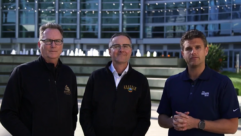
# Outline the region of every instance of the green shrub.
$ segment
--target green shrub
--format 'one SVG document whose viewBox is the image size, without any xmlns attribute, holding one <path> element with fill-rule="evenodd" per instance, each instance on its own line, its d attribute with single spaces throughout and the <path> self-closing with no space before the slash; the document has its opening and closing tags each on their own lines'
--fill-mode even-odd
<svg viewBox="0 0 241 136">
<path fill-rule="evenodd" d="M 206 57 L 206 64 L 212 69 L 216 71 L 220 71 L 222 68 L 224 64 L 225 58 L 224 52 L 223 51 L 220 46 L 220 45 L 213 44 L 209 44 L 208 46 L 209 48 L 208 55 Z"/>
</svg>

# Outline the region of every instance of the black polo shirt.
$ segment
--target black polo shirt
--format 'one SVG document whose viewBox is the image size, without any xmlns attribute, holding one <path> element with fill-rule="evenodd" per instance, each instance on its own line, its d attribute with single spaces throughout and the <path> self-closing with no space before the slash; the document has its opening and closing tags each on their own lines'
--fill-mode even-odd
<svg viewBox="0 0 241 136">
<path fill-rule="evenodd" d="M 241 116 L 239 105 L 234 87 L 230 79 L 226 76 L 220 74 L 205 66 L 205 69 L 199 77 L 194 81 L 190 79 L 188 73 L 188 69 L 182 72 L 167 79 L 163 92 L 163 93 L 157 112 L 160 114 L 164 114 L 170 117 L 175 115 L 175 111 L 184 112 L 190 111 L 189 115 L 195 118 L 206 120 L 217 120 L 223 118 L 229 119 L 232 118 L 240 118 Z M 198 129 L 193 129 L 185 131 L 177 131 L 173 128 L 169 128 L 169 136 L 194 136 L 192 135 L 199 136 L 225 136 L 222 134 L 216 134 L 205 131 Z"/>
</svg>

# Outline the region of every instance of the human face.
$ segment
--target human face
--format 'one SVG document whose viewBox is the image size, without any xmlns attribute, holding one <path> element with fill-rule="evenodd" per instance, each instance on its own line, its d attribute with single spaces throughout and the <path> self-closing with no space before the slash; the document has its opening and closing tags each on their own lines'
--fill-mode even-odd
<svg viewBox="0 0 241 136">
<path fill-rule="evenodd" d="M 188 40 L 184 41 L 183 46 L 182 55 L 186 62 L 189 67 L 198 67 L 202 66 L 201 67 L 205 66 L 205 58 L 208 53 L 208 47 L 205 47 L 203 42 L 201 38 L 195 38 L 191 40 Z"/>
<path fill-rule="evenodd" d="M 127 64 L 131 56 L 132 50 L 132 48 L 130 47 L 125 48 L 122 46 L 130 45 L 131 47 L 131 43 L 129 39 L 125 36 L 119 35 L 121 36 L 114 37 L 112 40 L 112 45 L 120 45 L 121 47 L 120 49 L 111 47 L 109 49 L 109 53 L 112 59 L 112 62 L 118 64 Z"/>
<path fill-rule="evenodd" d="M 59 45 L 56 45 L 55 42 L 52 42 L 52 44 L 47 44 L 43 41 L 39 41 L 38 44 L 38 46 L 40 50 L 42 56 L 45 60 L 48 63 L 52 63 L 57 64 L 59 58 L 63 48 L 63 43 Z M 52 40 L 62 40 L 63 38 L 59 30 L 57 29 L 53 29 L 47 28 L 43 33 L 42 38 L 40 39 L 45 40 L 47 39 Z"/>
</svg>

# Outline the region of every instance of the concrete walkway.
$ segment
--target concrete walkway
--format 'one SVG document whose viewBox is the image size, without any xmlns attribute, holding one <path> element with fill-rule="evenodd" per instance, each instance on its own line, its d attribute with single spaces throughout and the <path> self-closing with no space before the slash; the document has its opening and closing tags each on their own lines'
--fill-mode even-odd
<svg viewBox="0 0 241 136">
<path fill-rule="evenodd" d="M 158 107 L 159 103 L 157 102 L 152 102 L 151 115 L 151 125 L 146 135 L 147 136 L 167 136 L 168 134 L 168 129 L 166 129 L 159 127 L 158 123 L 157 119 L 158 121 L 158 113 L 156 111 Z M 80 125 L 78 121 L 77 126 L 75 133 L 75 136 L 84 136 L 84 134 L 83 133 Z M 0 123 L 0 136 L 11 136 L 2 126 Z M 234 134 L 227 134 L 224 136 L 241 136 L 241 127 L 240 125 L 236 133 Z M 79 108 L 81 105 L 81 99 L 79 99 Z M 240 98 L 239 100 L 241 100 L 241 96 Z M 1 100 L 0 98 L 0 102 L 1 104 Z M 240 102 L 241 102 L 241 101 L 238 101 Z"/>
</svg>

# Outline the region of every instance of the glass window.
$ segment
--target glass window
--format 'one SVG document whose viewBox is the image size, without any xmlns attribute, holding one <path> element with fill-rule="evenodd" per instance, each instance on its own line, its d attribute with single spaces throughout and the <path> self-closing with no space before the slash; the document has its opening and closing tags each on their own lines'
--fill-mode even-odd
<svg viewBox="0 0 241 136">
<path fill-rule="evenodd" d="M 15 25 L 3 25 L 2 27 L 2 31 L 13 32 L 15 32 Z"/>
<path fill-rule="evenodd" d="M 188 21 L 191 21 L 189 22 L 194 21 L 208 21 L 208 15 L 190 15 L 192 16 L 188 16 Z"/>
<path fill-rule="evenodd" d="M 16 12 L 11 10 L 7 11 L 2 11 L 2 23 L 5 24 L 15 24 L 16 20 Z"/>
<path fill-rule="evenodd" d="M 81 0 L 81 2 L 98 2 L 100 0 Z M 76 1 L 77 0 L 75 0 L 75 1 Z"/>
<path fill-rule="evenodd" d="M 53 11 L 39 11 L 39 22 L 40 24 L 44 24 L 48 22 L 55 22 L 55 12 Z"/>
<path fill-rule="evenodd" d="M 140 2 L 140 0 L 123 0 L 123 2 Z"/>
<path fill-rule="evenodd" d="M 169 38 L 180 38 L 183 34 L 184 33 L 186 32 L 186 26 L 185 25 L 181 25 L 179 26 L 165 26 L 166 28 L 166 37 Z"/>
<path fill-rule="evenodd" d="M 76 32 L 64 32 L 63 35 L 64 38 L 76 38 Z"/>
<path fill-rule="evenodd" d="M 113 26 L 112 24 L 111 26 L 107 25 L 108 26 L 103 25 L 102 26 L 101 30 L 104 31 L 112 31 L 119 32 L 119 25 Z"/>
<path fill-rule="evenodd" d="M 98 38 L 98 32 L 82 32 L 81 34 L 81 38 Z"/>
<path fill-rule="evenodd" d="M 59 2 L 76 2 L 76 0 L 59 0 Z M 80 0 L 82 1 L 84 0 Z"/>
<path fill-rule="evenodd" d="M 76 31 L 77 27 L 76 25 L 61 25 L 62 28 L 64 32 L 69 31 Z"/>
<path fill-rule="evenodd" d="M 209 12 L 208 8 L 209 10 L 208 6 L 207 8 L 189 8 L 188 11 L 189 16 L 190 15 L 195 15 L 206 14 L 210 13 Z"/>
<path fill-rule="evenodd" d="M 15 38 L 15 32 L 2 32 L 2 38 Z"/>
<path fill-rule="evenodd" d="M 186 22 L 186 16 L 170 16 L 168 17 L 167 15 L 166 20 L 166 22 L 174 22 L 172 23 L 177 22 Z"/>
<path fill-rule="evenodd" d="M 189 8 L 195 8 L 208 7 L 209 5 L 208 1 L 190 1 L 188 2 L 187 3 Z"/>
<path fill-rule="evenodd" d="M 129 9 L 140 9 L 140 3 L 135 3 L 127 2 L 129 3 L 124 3 L 122 6 L 124 10 Z"/>
<path fill-rule="evenodd" d="M 62 9 L 77 9 L 77 3 L 75 2 L 60 2 L 59 4 L 59 8 Z"/>
<path fill-rule="evenodd" d="M 119 24 L 119 12 L 113 11 L 104 11 L 100 14 L 102 15 L 102 24 Z"/>
<path fill-rule="evenodd" d="M 35 26 L 33 25 L 19 25 L 19 31 L 26 31 L 24 32 L 33 31 L 34 33 L 35 30 Z"/>
<path fill-rule="evenodd" d="M 126 24 L 140 23 L 140 13 L 139 12 L 129 11 L 130 12 L 125 12 L 123 15 L 123 23 Z"/>
<path fill-rule="evenodd" d="M 81 25 L 81 31 L 84 32 L 98 32 L 98 25 Z"/>
<path fill-rule="evenodd" d="M 70 11 L 68 12 L 59 12 L 59 19 L 60 23 L 67 23 L 76 24 L 77 22 L 77 12 L 75 11 Z"/>
<path fill-rule="evenodd" d="M 221 23 L 217 24 L 209 24 L 208 27 L 209 32 L 209 36 L 230 36 L 230 31 L 231 33 L 230 28 L 230 23 Z"/>
<path fill-rule="evenodd" d="M 123 28 L 123 32 L 136 31 L 140 31 L 140 26 L 138 25 L 124 25 Z"/>
<path fill-rule="evenodd" d="M 34 38 L 34 32 L 32 32 L 20 31 L 19 34 L 19 38 Z"/>
<path fill-rule="evenodd" d="M 15 0 L 3 0 L 2 3 L 2 10 L 12 10 L 16 9 L 16 5 Z"/>
<path fill-rule="evenodd" d="M 102 32 L 101 34 L 101 38 L 111 38 L 112 36 L 113 35 L 117 32 Z"/>
<path fill-rule="evenodd" d="M 234 6 L 233 4 L 233 9 L 231 10 L 233 10 L 232 14 L 232 18 L 235 19 L 240 19 L 241 17 L 241 4 L 235 4 Z M 240 3 L 241 3 L 241 2 L 240 1 Z"/>
<path fill-rule="evenodd" d="M 2 25 L 2 38 L 15 38 L 15 25 Z"/>
<path fill-rule="evenodd" d="M 164 10 L 165 8 L 165 7 L 164 3 L 149 3 L 151 4 L 147 3 L 145 5 L 145 9 L 148 10 L 162 10 L 160 9 Z"/>
<path fill-rule="evenodd" d="M 34 24 L 35 22 L 35 18 L 34 20 L 35 16 L 35 12 L 33 11 L 19 11 L 19 13 L 20 19 L 19 17 L 20 24 Z"/>
<path fill-rule="evenodd" d="M 123 32 L 125 32 L 129 34 L 132 38 L 139 38 L 140 36 L 140 32 L 139 34 L 140 29 L 140 25 L 123 25 Z"/>
<path fill-rule="evenodd" d="M 39 6 L 38 8 L 47 10 L 51 9 L 55 9 L 55 4 L 52 2 L 51 2 L 47 1 L 49 2 L 39 3 L 38 7 Z"/>
<path fill-rule="evenodd" d="M 241 22 L 236 22 L 231 24 L 231 28 L 232 32 L 231 30 L 233 36 L 234 35 L 241 35 Z"/>
<path fill-rule="evenodd" d="M 205 36 L 208 36 L 208 24 L 199 24 L 197 25 L 190 25 L 188 26 L 188 30 L 198 30 L 204 33 Z"/>
<path fill-rule="evenodd" d="M 172 2 L 170 3 L 166 3 L 166 9 L 169 9 L 174 10 L 175 9 L 186 8 L 186 3 L 184 2 Z"/>
<path fill-rule="evenodd" d="M 145 19 L 146 23 L 164 23 L 164 10 L 159 10 L 157 11 L 146 11 L 145 15 Z"/>
<path fill-rule="evenodd" d="M 227 20 L 231 19 L 231 13 L 221 13 L 219 14 L 210 14 L 209 17 L 210 20 Z"/>
<path fill-rule="evenodd" d="M 102 3 L 102 9 L 119 9 L 119 5 L 120 7 L 119 3 Z"/>
<path fill-rule="evenodd" d="M 147 26 L 145 30 L 145 34 L 144 37 L 147 38 L 164 38 L 164 26 Z"/>
<path fill-rule="evenodd" d="M 55 0 L 39 0 L 39 2 L 55 2 Z"/>
<path fill-rule="evenodd" d="M 21 2 L 19 5 L 20 9 L 30 10 L 34 10 L 35 8 L 35 3 L 29 3 L 31 2 L 25 3 L 27 2 Z"/>
<path fill-rule="evenodd" d="M 98 6 L 99 8 L 98 3 L 99 2 L 89 2 L 87 3 L 81 2 L 81 9 L 87 9 L 98 10 Z"/>
<path fill-rule="evenodd" d="M 81 24 L 97 24 L 98 22 L 98 11 L 82 11 L 81 13 L 80 20 Z"/>
<path fill-rule="evenodd" d="M 20 0 L 20 3 L 27 2 L 28 3 L 28 2 L 35 2 L 35 0 L 28 0 L 26 1 L 26 0 Z M 5 0 L 5 1 L 9 1 L 9 0 Z M 11 1 L 13 1 L 11 0 Z M 4 1 L 4 0 L 3 0 Z"/>
</svg>

